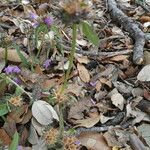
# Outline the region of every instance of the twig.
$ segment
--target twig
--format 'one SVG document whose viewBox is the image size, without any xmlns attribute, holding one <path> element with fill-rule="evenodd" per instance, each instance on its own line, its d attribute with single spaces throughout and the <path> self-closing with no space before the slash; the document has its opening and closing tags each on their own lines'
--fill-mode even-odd
<svg viewBox="0 0 150 150">
<path fill-rule="evenodd" d="M 116 4 L 115 0 L 107 0 L 108 4 L 109 12 L 112 18 L 115 22 L 116 23 L 122 26 L 123 26 L 124 30 L 126 30 L 134 40 L 135 42 L 133 52 L 133 62 L 136 64 L 141 64 L 143 61 L 143 50 L 145 43 L 145 35 L 142 30 L 137 26 L 139 25 L 132 20 L 132 19 L 127 16 L 117 7 L 117 2 Z"/>
<path fill-rule="evenodd" d="M 27 95 L 29 96 L 30 100 L 32 100 L 33 99 L 30 93 L 27 92 L 20 86 L 10 78 L 7 76 L 6 79 L 7 80 L 12 83 L 23 92 Z"/>
<path fill-rule="evenodd" d="M 146 8 L 146 5 L 142 4 L 139 0 L 136 0 L 135 3 L 140 6 L 147 12 L 148 12 L 149 14 L 150 10 L 147 6 Z"/>
<path fill-rule="evenodd" d="M 76 134 L 77 137 L 81 132 L 90 132 L 88 131 L 93 132 L 102 132 L 106 131 L 111 127 L 106 126 L 104 127 L 98 127 L 84 128 L 79 128 L 77 129 L 75 134 Z"/>
<path fill-rule="evenodd" d="M 111 52 L 104 52 L 90 51 L 83 51 L 82 49 L 76 48 L 76 53 L 80 54 L 90 57 L 94 58 L 92 57 L 94 57 L 101 60 L 107 58 L 119 55 L 128 54 L 132 52 L 132 50 L 126 50 Z M 62 45 L 62 47 L 63 47 L 65 51 L 70 51 L 70 47 L 65 45 Z"/>
</svg>

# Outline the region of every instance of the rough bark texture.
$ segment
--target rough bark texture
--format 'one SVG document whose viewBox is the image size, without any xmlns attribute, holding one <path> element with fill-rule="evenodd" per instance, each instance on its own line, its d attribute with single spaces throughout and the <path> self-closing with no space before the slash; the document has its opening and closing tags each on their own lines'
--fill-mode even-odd
<svg viewBox="0 0 150 150">
<path fill-rule="evenodd" d="M 133 56 L 133 60 L 135 64 L 141 64 L 143 61 L 143 50 L 145 43 L 145 35 L 141 29 L 139 28 L 138 24 L 129 17 L 124 14 L 117 6 L 117 2 L 116 4 L 115 0 L 107 0 L 108 4 L 108 6 L 109 12 L 112 18 L 115 22 L 117 24 L 118 24 L 123 27 L 123 29 L 127 31 L 130 35 L 132 39 L 133 39 L 135 43 L 134 42 Z"/>
</svg>

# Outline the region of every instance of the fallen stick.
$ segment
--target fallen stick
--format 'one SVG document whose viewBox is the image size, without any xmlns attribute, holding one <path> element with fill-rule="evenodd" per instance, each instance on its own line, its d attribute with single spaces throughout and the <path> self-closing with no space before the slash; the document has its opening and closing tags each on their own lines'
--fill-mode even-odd
<svg viewBox="0 0 150 150">
<path fill-rule="evenodd" d="M 145 35 L 142 30 L 141 30 L 136 22 L 129 17 L 124 14 L 117 6 L 117 2 L 116 4 L 115 0 L 107 0 L 108 4 L 108 9 L 110 14 L 112 18 L 115 22 L 117 24 L 118 24 L 123 27 L 123 29 L 127 31 L 128 33 L 129 31 L 130 36 L 131 36 L 135 43 L 134 42 L 133 57 L 133 62 L 136 64 L 140 64 L 138 65 L 142 64 L 143 60 L 143 50 L 145 43 Z"/>
<path fill-rule="evenodd" d="M 83 51 L 82 49 L 76 48 L 76 53 L 81 54 L 85 56 L 87 56 L 93 58 L 94 57 L 96 59 L 102 60 L 103 59 L 119 55 L 128 54 L 134 52 L 132 50 L 128 49 L 123 50 L 119 51 L 111 52 L 104 52 L 90 51 Z M 65 45 L 61 45 L 64 49 L 64 51 L 69 51 L 72 49 L 70 47 Z"/>
</svg>

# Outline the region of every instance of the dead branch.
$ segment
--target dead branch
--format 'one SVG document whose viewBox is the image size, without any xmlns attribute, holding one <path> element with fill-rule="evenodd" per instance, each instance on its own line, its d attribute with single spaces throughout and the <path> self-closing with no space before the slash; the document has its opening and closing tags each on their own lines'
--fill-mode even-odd
<svg viewBox="0 0 150 150">
<path fill-rule="evenodd" d="M 115 0 L 107 0 L 108 4 L 108 9 L 110 14 L 112 18 L 115 22 L 117 24 L 118 24 L 123 27 L 123 29 L 127 31 L 133 39 L 135 41 L 134 45 L 133 54 L 133 62 L 136 64 L 141 64 L 143 61 L 143 50 L 145 43 L 145 35 L 142 30 L 138 27 L 138 24 L 129 17 L 124 14 L 117 6 L 117 2 L 116 4 Z"/>
<path fill-rule="evenodd" d="M 76 129 L 76 137 L 78 134 L 79 136 L 81 132 L 102 132 L 106 131 L 111 127 L 104 126 L 106 127 L 97 127 L 85 128 L 79 127 L 81 128 Z"/>
<path fill-rule="evenodd" d="M 97 52 L 96 50 L 90 51 L 84 51 L 81 49 L 77 48 L 76 51 L 76 53 L 81 54 L 85 56 L 86 56 L 97 59 L 101 60 L 107 58 L 119 55 L 128 54 L 132 52 L 132 50 L 124 50 L 112 52 Z M 64 45 L 61 46 L 63 47 L 65 51 L 69 51 L 72 49 L 68 46 Z"/>
</svg>

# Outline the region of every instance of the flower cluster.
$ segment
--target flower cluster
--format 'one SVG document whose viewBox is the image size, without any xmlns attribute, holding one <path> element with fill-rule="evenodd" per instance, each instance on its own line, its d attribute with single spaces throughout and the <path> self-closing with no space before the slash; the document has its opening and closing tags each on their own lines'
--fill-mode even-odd
<svg viewBox="0 0 150 150">
<path fill-rule="evenodd" d="M 77 140 L 77 138 L 72 136 L 73 137 L 64 137 L 63 141 L 64 145 L 64 150 L 78 150 L 79 145 L 81 144 L 80 141 Z"/>
<path fill-rule="evenodd" d="M 32 11 L 29 15 L 30 17 L 33 21 L 32 26 L 35 28 L 39 26 L 41 22 L 42 23 L 43 23 L 47 25 L 47 26 L 51 26 L 53 24 L 53 20 L 52 17 L 49 16 L 43 17 L 42 18 L 35 13 L 32 13 Z"/>
<path fill-rule="evenodd" d="M 22 104 L 22 98 L 19 96 L 14 96 L 16 97 L 11 97 L 9 100 L 9 102 L 13 105 L 17 107 L 17 106 L 21 106 Z"/>
<path fill-rule="evenodd" d="M 8 66 L 4 69 L 5 74 L 6 73 L 7 74 L 20 73 L 21 71 L 19 67 L 14 65 L 10 65 Z"/>
<path fill-rule="evenodd" d="M 49 129 L 51 130 L 46 131 L 46 133 L 44 135 L 44 139 L 46 140 L 47 144 L 54 144 L 57 140 L 58 133 L 59 133 L 57 129 L 53 128 Z"/>
<path fill-rule="evenodd" d="M 51 66 L 52 62 L 52 60 L 51 59 L 47 59 L 43 64 L 43 66 L 46 70 L 47 69 Z"/>
<path fill-rule="evenodd" d="M 90 0 L 86 1 L 88 0 L 66 0 L 64 3 L 64 0 L 62 1 L 60 1 L 59 5 L 61 6 L 62 10 L 62 15 L 63 15 L 62 17 L 64 22 L 67 23 L 73 22 L 76 23 L 80 22 L 81 19 L 86 19 L 87 17 L 87 16 L 91 10 L 92 3 L 88 3 L 90 2 Z"/>
</svg>

